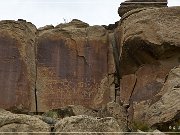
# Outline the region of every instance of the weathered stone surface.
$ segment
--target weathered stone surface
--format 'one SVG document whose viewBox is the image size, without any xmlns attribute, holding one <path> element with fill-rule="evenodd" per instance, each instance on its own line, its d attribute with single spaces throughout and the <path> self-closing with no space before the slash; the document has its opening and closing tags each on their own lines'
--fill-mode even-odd
<svg viewBox="0 0 180 135">
<path fill-rule="evenodd" d="M 110 32 L 109 33 L 109 40 L 108 55 L 108 79 L 110 91 L 110 97 L 111 101 L 115 101 L 116 97 L 115 96 L 115 89 L 116 85 L 115 87 L 116 83 L 115 85 L 116 81 L 115 83 L 116 69 L 114 55 L 114 49 L 115 49 L 112 44 L 112 42 L 111 42 L 114 36 L 114 34 Z"/>
<path fill-rule="evenodd" d="M 139 68 L 139 69 L 136 73 L 137 81 L 136 79 L 136 84 L 134 87 L 133 92 L 129 100 L 130 100 L 130 104 L 131 106 L 129 109 L 129 113 L 131 117 L 129 118 L 132 119 L 134 120 L 132 121 L 138 122 L 143 121 L 147 123 L 145 124 L 151 125 L 147 122 L 147 118 L 145 118 L 147 114 L 147 113 L 152 112 L 148 109 L 154 104 L 159 101 L 161 102 L 162 92 L 161 93 L 164 84 L 166 80 L 166 76 L 169 69 L 162 68 L 161 66 L 151 65 L 146 65 Z M 158 113 L 158 117 L 160 117 L 159 115 Z M 132 82 L 133 84 L 135 83 L 133 82 Z"/>
<path fill-rule="evenodd" d="M 180 66 L 171 70 L 165 83 L 160 93 L 157 95 L 156 96 L 160 95 L 161 97 L 158 101 L 154 103 L 153 101 L 149 102 L 152 104 L 148 109 L 145 118 L 150 125 L 154 125 L 158 123 L 164 123 L 170 121 L 174 119 L 180 119 Z"/>
<path fill-rule="evenodd" d="M 132 11 L 127 14 L 122 18 L 121 23 L 116 32 L 116 36 L 118 40 L 119 46 L 121 46 L 121 73 L 122 77 L 121 84 L 121 99 L 124 103 L 130 104 L 130 108 L 128 109 L 129 115 L 129 119 L 133 121 L 134 120 L 137 122 L 141 121 L 145 122 L 148 121 L 148 126 L 151 126 L 156 123 L 158 120 L 159 114 L 157 114 L 157 118 L 155 123 L 153 121 L 150 117 L 147 116 L 151 111 L 147 108 L 151 108 L 157 102 L 161 102 L 161 99 L 164 94 L 160 93 L 163 89 L 164 83 L 166 82 L 167 76 L 171 69 L 180 64 L 180 27 L 176 24 L 180 23 L 180 7 L 173 7 L 171 8 L 147 9 L 136 12 Z M 177 111 L 169 109 L 173 112 L 166 112 L 167 118 L 174 117 Z M 150 121 L 146 120 L 149 118 Z"/>
<path fill-rule="evenodd" d="M 121 82 L 120 87 L 121 87 L 120 90 L 120 99 L 122 103 L 126 106 L 129 106 L 130 102 L 129 99 L 130 101 L 130 97 L 131 97 L 134 90 L 134 88 L 136 84 L 137 79 L 135 75 L 134 74 L 131 74 L 123 76 L 120 82 Z"/>
<path fill-rule="evenodd" d="M 104 118 L 108 117 L 112 117 L 116 119 L 119 125 L 121 130 L 123 131 L 121 132 L 127 132 L 128 130 L 127 116 L 128 118 L 127 114 L 126 109 L 118 104 L 119 103 L 112 102 L 110 102 L 99 111 L 99 117 Z"/>
<path fill-rule="evenodd" d="M 73 27 L 78 28 L 85 28 L 89 27 L 89 24 L 86 23 L 82 21 L 77 19 L 73 19 L 72 21 L 68 23 L 66 22 L 67 23 L 62 23 L 56 26 L 56 28 L 66 28 L 64 27 L 75 28 Z"/>
<path fill-rule="evenodd" d="M 169 69 L 164 69 L 160 66 L 154 65 L 145 65 L 141 67 L 140 67 L 136 73 L 136 77 L 137 79 L 136 83 L 134 87 L 133 93 L 131 97 L 131 100 L 138 102 L 142 101 L 147 100 L 155 95 L 159 93 L 165 81 L 165 78 L 168 72 L 169 71 Z M 133 83 L 134 85 L 134 82 Z"/>
<path fill-rule="evenodd" d="M 171 70 L 165 83 L 163 87 L 158 94 L 157 94 L 150 99 L 149 100 L 138 102 L 140 103 L 134 102 L 133 106 L 134 112 L 134 114 L 133 119 L 134 123 L 141 122 L 150 127 L 155 127 L 162 131 L 175 131 L 175 130 L 168 128 L 171 126 L 175 126 L 177 132 L 180 118 L 180 111 L 179 113 L 180 107 L 180 93 L 179 89 L 180 89 L 179 85 L 180 79 L 180 68 L 178 67 Z"/>
<path fill-rule="evenodd" d="M 96 108 L 100 107 L 102 104 L 106 104 L 110 100 L 109 93 L 108 64 L 108 51 L 109 47 L 108 40 L 108 35 L 106 31 L 103 27 L 99 26 L 85 27 L 78 27 L 74 24 L 69 26 L 69 24 L 65 24 L 57 27 L 58 28 L 42 31 L 39 32 L 39 36 L 37 42 L 37 83 L 38 111 L 46 111 L 52 109 L 63 107 L 69 105 L 82 105 L 87 107 Z M 78 26 L 80 25 L 78 21 Z"/>
<path fill-rule="evenodd" d="M 71 106 L 63 107 L 58 109 L 54 109 L 50 110 L 49 111 L 44 113 L 43 116 L 50 117 L 57 119 L 61 119 L 67 117 L 75 116 L 80 115 L 86 115 L 96 117 L 100 116 L 99 115 L 98 110 L 94 110 L 89 108 L 86 108 L 80 105 L 69 105 Z"/>
<path fill-rule="evenodd" d="M 1 21 L 0 24 L 0 79 L 0 107 L 6 109 L 17 111 L 21 111 L 23 112 L 30 111 L 35 101 L 33 98 L 34 97 L 35 79 L 35 52 L 34 47 L 36 27 L 30 23 L 27 22 L 23 20 L 18 20 L 20 21 Z"/>
<path fill-rule="evenodd" d="M 180 14 L 179 16 L 180 8 L 178 7 L 170 7 L 172 8 L 149 9 L 144 10 L 134 14 L 130 14 L 121 20 L 121 25 L 118 27 L 117 32 L 119 36 L 118 38 L 120 39 L 119 43 L 122 48 L 120 49 L 123 51 L 121 59 L 121 71 L 124 75 L 133 73 L 137 70 L 140 65 L 152 63 L 158 63 L 154 60 L 160 60 L 165 64 L 171 68 L 172 62 L 178 62 L 178 59 L 171 59 L 174 57 L 178 57 L 179 53 L 179 49 L 176 47 L 179 47 L 180 36 L 180 28 L 176 25 L 180 23 Z"/>
<path fill-rule="evenodd" d="M 38 28 L 38 31 L 42 31 L 45 30 L 54 29 L 54 26 L 52 25 L 46 25 L 46 26 Z"/>
<path fill-rule="evenodd" d="M 30 132 L 28 133 L 23 133 L 28 135 L 33 134 L 33 135 L 38 133 L 29 133 L 32 132 L 50 132 L 50 127 L 45 123 L 39 119 L 33 116 L 30 116 L 22 114 L 14 114 L 10 112 L 0 109 L 0 132 L 14 132 L 12 133 L 19 132 Z M 2 133 L 1 133 L 2 135 L 4 134 Z M 48 133 L 46 134 L 48 135 Z"/>
<path fill-rule="evenodd" d="M 109 102 L 108 104 L 103 106 L 101 109 L 97 110 L 92 109 L 90 108 L 86 108 L 80 105 L 74 106 L 76 105 L 72 105 L 65 107 L 57 109 L 54 109 L 44 113 L 43 116 L 47 118 L 50 117 L 54 119 L 58 119 L 60 120 L 67 117 L 82 115 L 90 116 L 95 117 L 104 118 L 108 117 L 112 117 L 116 119 L 122 131 L 127 131 L 127 113 L 124 107 L 121 106 L 117 103 L 113 102 Z"/>
<path fill-rule="evenodd" d="M 143 8 L 147 8 L 156 7 L 158 8 L 167 7 L 167 0 L 128 0 L 126 1 L 121 3 L 120 8 L 119 6 L 118 13 L 121 18 L 125 13 L 126 13 L 134 9 Z"/>
<path fill-rule="evenodd" d="M 72 134 L 78 134 L 77 132 L 109 132 L 108 134 L 110 135 L 114 135 L 114 133 L 109 133 L 112 132 L 122 132 L 121 128 L 120 127 L 115 119 L 111 117 L 105 118 L 97 118 L 89 116 L 84 115 L 80 115 L 78 116 L 74 116 L 65 118 L 60 121 L 56 124 L 54 129 L 55 131 L 56 132 L 76 132 Z M 86 135 L 92 134 L 95 135 L 101 134 L 103 135 L 107 133 L 82 133 Z M 55 133 L 57 134 L 61 134 L 62 133 Z M 69 133 L 65 133 L 67 134 Z"/>
</svg>

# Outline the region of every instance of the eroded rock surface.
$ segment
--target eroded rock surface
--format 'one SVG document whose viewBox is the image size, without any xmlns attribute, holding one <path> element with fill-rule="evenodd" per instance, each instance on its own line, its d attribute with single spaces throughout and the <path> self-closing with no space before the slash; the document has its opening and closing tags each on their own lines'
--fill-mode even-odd
<svg viewBox="0 0 180 135">
<path fill-rule="evenodd" d="M 127 113 L 125 108 L 117 103 L 113 102 L 109 102 L 107 105 L 102 108 L 99 112 L 99 117 L 104 118 L 108 117 L 112 117 L 116 119 L 120 127 L 120 128 L 123 132 L 127 132 L 128 130 L 128 122 L 127 117 L 128 119 Z"/>
<path fill-rule="evenodd" d="M 134 9 L 143 8 L 150 8 L 154 7 L 158 8 L 167 7 L 167 0 L 128 0 L 126 1 L 121 3 L 120 8 L 119 6 L 118 13 L 120 17 L 121 17 L 126 13 Z"/>
<path fill-rule="evenodd" d="M 1 21 L 0 24 L 0 79 L 0 107 L 6 109 L 17 111 L 26 112 L 30 111 L 34 105 L 35 101 L 34 99 L 35 77 L 36 74 L 35 69 L 35 49 L 34 51 L 35 46 L 34 41 L 35 43 L 35 37 L 36 27 L 32 24 L 22 20 L 18 20 L 20 21 Z"/>
<path fill-rule="evenodd" d="M 48 25 L 37 30 L 35 26 L 23 20 L 13 21 L 1 21 L 0 24 L 0 78 L 0 107 L 19 113 L 36 112 L 46 112 L 41 116 L 34 117 L 20 114 L 14 114 L 0 109 L 0 131 L 7 132 L 34 132 L 39 131 L 48 132 L 50 129 L 46 123 L 50 124 L 52 130 L 55 123 L 54 131 L 61 132 L 123 132 L 128 131 L 128 127 L 132 130 L 136 125 L 136 129 L 148 129 L 152 127 L 161 131 L 167 131 L 170 125 L 179 125 L 180 119 L 180 92 L 180 72 L 180 26 L 180 7 L 162 8 L 156 8 L 166 6 L 166 0 L 150 0 L 145 2 L 142 0 L 131 0 L 122 4 L 118 12 L 122 16 L 121 20 L 114 25 L 104 26 L 91 26 L 79 20 L 75 19 L 70 22 L 56 26 Z"/>
<path fill-rule="evenodd" d="M 118 40 L 118 44 L 122 47 L 121 52 L 122 52 L 121 61 L 121 71 L 123 75 L 131 74 L 136 72 L 141 65 L 146 64 L 155 64 L 159 65 L 159 63 L 167 66 L 171 69 L 175 65 L 179 64 L 179 43 L 180 39 L 179 32 L 180 29 L 178 25 L 176 25 L 180 23 L 180 14 L 179 16 L 180 8 L 178 7 L 170 7 L 172 8 L 149 9 L 143 10 L 137 13 L 128 13 L 127 16 L 122 19 L 120 24 L 116 31 Z"/>
<path fill-rule="evenodd" d="M 98 117 L 99 115 L 99 110 L 95 110 L 81 106 L 82 105 L 68 105 L 70 106 L 60 108 L 58 109 L 53 109 L 48 111 L 43 114 L 43 116 L 50 117 L 57 119 L 61 119 L 67 117 L 75 116 L 80 115 L 85 115 L 89 116 Z"/>
<path fill-rule="evenodd" d="M 180 65 L 179 67 L 175 67 L 175 68 L 171 70 L 165 83 L 161 91 L 155 96 L 157 97 L 161 96 L 161 97 L 158 101 L 154 103 L 150 102 L 152 104 L 148 109 L 145 118 L 150 125 L 154 125 L 158 123 L 165 123 L 172 120 L 179 119 L 180 119 Z"/>
<path fill-rule="evenodd" d="M 23 134 L 28 134 L 26 135 L 34 134 L 39 134 L 37 133 L 32 133 L 35 132 L 50 132 L 50 127 L 45 123 L 39 119 L 33 116 L 30 116 L 22 114 L 14 114 L 10 112 L 0 109 L 0 132 L 17 132 L 27 132 Z M 4 133 L 0 133 L 2 134 Z M 48 135 L 48 133 L 46 134 Z"/>
<path fill-rule="evenodd" d="M 38 111 L 43 112 L 52 109 L 63 107 L 69 105 L 82 105 L 86 107 L 97 108 L 106 103 L 110 101 L 110 97 L 108 69 L 108 54 L 109 50 L 108 35 L 107 31 L 101 26 L 92 26 L 88 27 L 88 25 L 84 23 L 77 20 L 74 20 L 68 24 L 62 24 L 53 29 L 39 31 L 37 42 L 37 95 Z"/>
<path fill-rule="evenodd" d="M 78 106 L 73 105 L 57 109 L 54 109 L 44 113 L 43 116 L 48 117 L 50 117 L 54 119 L 58 119 L 60 120 L 64 118 L 73 116 L 84 115 L 93 117 L 104 118 L 111 117 L 115 118 L 119 125 L 122 131 L 125 132 L 128 130 L 127 119 L 127 114 L 126 109 L 122 106 L 121 106 L 117 103 L 113 102 L 109 102 L 108 104 L 103 106 L 101 109 L 97 110 L 92 109 L 90 108 L 86 108 L 80 105 L 76 105 Z"/>
<path fill-rule="evenodd" d="M 115 119 L 111 117 L 105 118 L 97 118 L 89 116 L 84 115 L 80 115 L 78 116 L 74 116 L 65 118 L 60 121 L 56 124 L 54 129 L 55 131 L 56 132 L 76 132 L 74 133 L 72 134 L 78 134 L 77 132 L 95 132 L 93 133 L 82 133 L 86 135 L 91 134 L 105 134 L 107 133 L 94 133 L 97 132 L 109 132 L 108 134 L 111 135 L 110 131 L 111 132 L 122 132 L 123 131 L 118 124 L 118 123 Z M 60 135 L 61 133 L 55 133 Z M 112 135 L 114 134 L 115 133 L 112 133 Z M 65 133 L 67 134 L 69 133 Z"/>
<path fill-rule="evenodd" d="M 153 124 L 165 121 L 171 117 L 176 117 L 177 111 L 170 108 L 175 105 L 163 104 L 167 110 L 171 110 L 171 112 L 162 113 L 163 120 L 161 120 L 161 113 L 157 114 L 156 119 L 153 114 L 158 112 L 158 108 L 156 104 L 162 102 L 163 95 L 172 92 L 169 88 L 165 93 L 161 94 L 167 82 L 167 77 L 171 69 L 172 69 L 180 64 L 180 27 L 176 24 L 180 23 L 180 7 L 174 7 L 170 8 L 159 8 L 139 10 L 137 13 L 133 11 L 128 13 L 124 15 L 118 28 L 116 34 L 118 41 L 120 47 L 121 45 L 121 73 L 122 77 L 121 84 L 121 101 L 125 104 L 130 106 L 128 110 L 129 114 L 129 118 L 131 121 L 142 122 L 147 122 L 147 125 L 152 126 Z M 168 97 L 169 103 L 174 102 L 172 103 L 179 102 L 179 94 L 176 94 L 175 99 L 169 98 Z M 160 112 L 164 110 L 163 108 L 159 109 Z M 156 107 L 155 111 L 152 107 Z"/>
</svg>

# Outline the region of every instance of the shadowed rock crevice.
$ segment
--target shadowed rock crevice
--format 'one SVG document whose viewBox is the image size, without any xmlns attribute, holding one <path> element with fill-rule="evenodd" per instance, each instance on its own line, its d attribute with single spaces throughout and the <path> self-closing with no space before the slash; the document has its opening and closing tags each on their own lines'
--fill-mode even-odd
<svg viewBox="0 0 180 135">
<path fill-rule="evenodd" d="M 178 115 L 173 116 L 175 117 L 173 118 L 167 122 L 157 123 L 155 125 L 151 125 L 153 126 L 151 127 L 159 130 L 163 132 L 178 132 L 179 131 L 180 117 L 180 111 L 176 114 Z"/>
<path fill-rule="evenodd" d="M 122 48 L 121 60 L 121 75 L 134 74 L 142 65 L 149 64 L 159 65 L 162 64 L 158 61 L 163 61 L 177 57 L 176 58 L 177 63 L 179 62 L 178 60 L 180 49 L 179 47 L 170 45 L 169 43 L 163 43 L 162 45 L 158 45 L 150 43 L 146 43 L 146 41 L 144 41 L 138 38 L 133 38 L 135 39 L 130 39 L 124 44 Z"/>
<path fill-rule="evenodd" d="M 114 33 L 110 33 L 109 36 L 109 41 L 111 45 L 113 53 L 113 57 L 115 66 L 114 81 L 115 87 L 115 102 L 120 103 L 119 100 L 120 102 L 120 77 L 121 79 L 120 72 L 120 62 L 119 57 L 120 59 L 120 54 L 119 49 L 117 45 Z"/>
</svg>

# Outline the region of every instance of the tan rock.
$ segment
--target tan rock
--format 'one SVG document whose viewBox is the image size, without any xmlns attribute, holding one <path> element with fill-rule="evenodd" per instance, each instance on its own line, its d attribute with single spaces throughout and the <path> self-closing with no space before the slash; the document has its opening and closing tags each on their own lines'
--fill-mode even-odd
<svg viewBox="0 0 180 135">
<path fill-rule="evenodd" d="M 16 21 L 1 21 L 0 24 L 0 79 L 0 107 L 6 109 L 8 109 L 14 111 L 26 112 L 34 109 L 31 107 L 34 106 L 34 102 L 35 78 L 36 74 L 35 69 L 35 43 L 35 36 L 36 28 L 34 25 L 23 20 L 20 20 Z"/>
<path fill-rule="evenodd" d="M 172 7 L 170 8 L 156 8 L 152 9 L 136 10 L 129 12 L 125 15 L 123 17 L 119 26 L 116 30 L 116 35 L 118 43 L 121 48 L 121 71 L 122 75 L 121 86 L 121 99 L 124 103 L 129 101 L 130 105 L 128 110 L 129 114 L 129 119 L 133 122 L 140 122 L 146 124 L 150 127 L 156 123 L 171 120 L 175 117 L 176 118 L 177 113 L 177 109 L 172 109 L 174 105 L 170 102 L 174 103 L 177 98 L 178 94 L 175 95 L 173 100 L 170 90 L 163 93 L 164 86 L 166 82 L 167 76 L 171 69 L 175 67 L 180 65 L 180 60 L 179 62 L 180 54 L 180 28 L 176 25 L 180 23 L 180 7 Z M 170 112 L 166 111 L 161 105 L 161 107 L 156 105 L 161 103 L 163 98 L 168 92 L 171 97 L 172 98 L 168 98 L 170 104 L 167 104 L 165 108 L 172 111 Z M 130 77 L 133 76 L 136 78 L 136 84 L 133 78 Z M 153 117 L 156 113 L 157 117 Z M 164 113 L 160 112 L 163 111 Z"/>
<path fill-rule="evenodd" d="M 153 104 L 149 107 L 147 112 L 145 118 L 150 125 L 154 125 L 158 123 L 163 123 L 171 121 L 176 119 L 180 119 L 179 117 L 180 111 L 179 113 L 180 107 L 180 65 L 179 67 L 172 69 L 169 74 L 167 80 L 164 85 L 161 91 L 162 95 L 162 96 L 157 102 Z"/>
<path fill-rule="evenodd" d="M 120 92 L 120 99 L 124 106 L 128 106 L 130 105 L 130 101 L 129 101 L 131 97 L 137 81 L 136 75 L 132 74 L 128 75 L 123 76 L 120 82 L 121 82 L 120 87 L 121 85 Z"/>
<path fill-rule="evenodd" d="M 105 104 L 110 101 L 110 96 L 108 73 L 108 51 L 109 47 L 108 38 L 108 34 L 106 30 L 101 26 L 79 27 L 79 22 L 77 22 L 77 28 L 75 22 L 72 22 L 67 25 L 69 26 L 58 27 L 44 31 L 40 31 L 37 41 L 37 83 L 38 111 L 42 112 L 53 109 L 64 107 L 68 105 L 82 105 L 86 107 L 97 108 L 101 107 L 102 104 Z"/>
<path fill-rule="evenodd" d="M 82 134 L 88 135 L 91 134 L 95 135 L 98 134 L 104 135 L 107 134 L 104 132 L 108 132 L 109 135 L 114 135 L 113 131 L 114 132 L 122 132 L 121 128 L 120 127 L 115 119 L 111 117 L 105 118 L 97 118 L 89 116 L 83 115 L 79 115 L 81 116 L 77 116 L 67 117 L 58 122 L 55 126 L 55 132 L 75 132 L 72 134 L 77 134 L 81 132 L 87 132 Z M 58 134 L 64 134 L 62 133 L 55 133 Z M 100 133 L 95 133 L 96 132 L 102 132 Z M 94 133 L 90 133 L 90 132 L 94 132 Z M 69 134 L 71 133 L 67 133 L 65 134 Z"/>
<path fill-rule="evenodd" d="M 128 12 L 134 9 L 143 8 L 145 8 L 158 7 L 158 8 L 167 7 L 167 0 L 127 0 L 124 2 L 122 2 L 118 10 L 119 16 L 121 17 Z"/>
<path fill-rule="evenodd" d="M 73 19 L 72 21 L 68 22 L 62 23 L 56 26 L 56 28 L 66 28 L 64 27 L 75 28 L 73 27 L 78 28 L 85 28 L 89 27 L 89 24 L 86 23 L 82 21 L 77 19 Z M 65 21 L 66 21 L 66 20 L 65 19 Z"/>
<path fill-rule="evenodd" d="M 102 109 L 99 114 L 100 114 L 99 117 L 104 118 L 108 117 L 112 117 L 116 119 L 120 127 L 120 128 L 123 132 L 127 132 L 128 128 L 128 122 L 127 118 L 128 118 L 126 110 L 123 106 L 121 106 L 117 103 L 113 102 L 109 102 L 106 106 L 105 105 L 103 109 L 102 107 Z"/>
<path fill-rule="evenodd" d="M 178 59 L 179 55 L 180 29 L 177 24 L 180 24 L 180 14 L 179 16 L 180 8 L 178 7 L 172 7 L 170 8 L 148 9 L 137 12 L 132 14 L 128 13 L 129 15 L 122 19 L 120 24 L 116 31 L 116 36 L 119 41 L 118 43 L 121 48 L 122 53 L 121 56 L 121 71 L 123 75 L 134 74 L 141 65 L 146 64 L 160 64 L 158 63 L 166 64 L 171 70 L 174 66 L 180 64 Z"/>
<path fill-rule="evenodd" d="M 14 114 L 10 112 L 4 110 L 0 110 L 0 132 L 10 132 L 16 133 L 17 132 L 25 132 L 24 134 L 30 135 L 31 134 L 39 134 L 35 132 L 50 132 L 50 127 L 45 123 L 39 119 L 33 116 L 30 116 L 22 114 Z M 20 134 L 22 133 L 18 133 L 16 134 Z M 51 133 L 47 133 L 47 135 L 49 134 Z M 4 133 L 0 133 L 2 134 Z M 33 133 L 34 132 L 36 133 Z"/>
<path fill-rule="evenodd" d="M 98 110 L 94 110 L 89 108 L 86 108 L 80 105 L 70 105 L 66 107 L 64 107 L 57 109 L 50 110 L 44 113 L 43 112 L 43 116 L 50 117 L 57 119 L 61 119 L 67 117 L 81 115 L 86 115 L 96 117 L 98 117 L 99 113 L 98 114 Z"/>
</svg>

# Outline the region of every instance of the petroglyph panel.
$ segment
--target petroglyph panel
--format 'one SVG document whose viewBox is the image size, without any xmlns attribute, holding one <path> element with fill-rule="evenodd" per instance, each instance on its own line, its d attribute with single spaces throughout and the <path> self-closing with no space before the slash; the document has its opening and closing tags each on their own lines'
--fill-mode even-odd
<svg viewBox="0 0 180 135">
<path fill-rule="evenodd" d="M 103 98 L 100 104 L 96 105 L 94 98 L 97 97 L 98 91 L 100 88 L 101 81 L 108 75 L 107 67 L 108 47 L 108 43 L 104 42 L 100 38 L 95 40 L 88 40 L 85 38 L 78 39 L 78 41 L 73 40 L 64 36 L 61 34 L 54 36 L 54 34 L 49 34 L 45 33 L 47 34 L 40 36 L 38 40 L 37 51 L 37 72 L 37 87 L 38 107 L 38 111 L 42 112 L 51 109 L 58 108 L 69 105 L 82 105 L 88 107 L 97 107 L 103 103 L 109 101 L 109 95 L 108 91 L 104 92 Z"/>
</svg>

